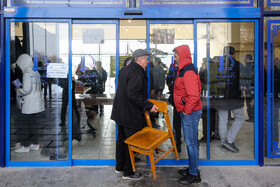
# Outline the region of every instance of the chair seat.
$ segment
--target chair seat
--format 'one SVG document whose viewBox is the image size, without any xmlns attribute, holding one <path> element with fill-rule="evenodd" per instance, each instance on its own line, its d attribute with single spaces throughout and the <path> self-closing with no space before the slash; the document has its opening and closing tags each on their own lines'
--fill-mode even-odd
<svg viewBox="0 0 280 187">
<path fill-rule="evenodd" d="M 160 142 L 165 139 L 169 136 L 169 134 L 168 132 L 152 128 L 153 127 L 146 127 L 139 131 L 124 141 L 129 145 L 135 146 L 142 149 L 148 150 L 152 148 Z"/>
</svg>

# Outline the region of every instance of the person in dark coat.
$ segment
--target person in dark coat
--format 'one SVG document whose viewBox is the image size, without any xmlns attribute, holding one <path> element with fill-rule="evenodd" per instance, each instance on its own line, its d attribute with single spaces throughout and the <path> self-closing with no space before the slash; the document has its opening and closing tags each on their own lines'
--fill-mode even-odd
<svg viewBox="0 0 280 187">
<path fill-rule="evenodd" d="M 103 69 L 101 61 L 97 61 L 96 66 L 96 68 L 95 68 L 99 75 L 101 79 L 102 87 L 101 86 L 98 92 L 99 94 L 103 94 L 105 90 L 105 85 L 107 78 L 107 72 Z M 104 105 L 99 105 L 100 115 L 103 115 L 104 111 Z M 98 105 L 97 108 L 96 106 L 97 110 L 96 112 L 98 112 Z"/>
<path fill-rule="evenodd" d="M 235 48 L 231 46 L 225 46 L 224 49 L 223 64 L 219 68 L 221 75 L 217 76 L 219 81 L 218 84 L 225 84 L 224 93 L 224 97 L 220 101 L 220 105 L 218 106 L 219 120 L 219 133 L 221 140 L 222 150 L 230 150 L 234 152 L 239 152 L 239 149 L 235 146 L 234 142 L 238 133 L 242 126 L 244 122 L 244 110 L 243 112 L 244 101 L 241 96 L 241 91 L 240 66 L 240 62 L 235 59 L 234 60 Z M 234 121 L 232 125 L 228 131 L 227 125 L 228 121 L 229 111 L 231 111 L 234 115 Z"/>
<path fill-rule="evenodd" d="M 168 101 L 172 104 L 173 108 L 173 128 L 175 132 L 175 136 L 176 145 L 178 153 L 181 153 L 181 143 L 182 145 L 181 136 L 181 119 L 180 114 L 177 110 L 175 106 L 173 97 L 174 95 L 174 86 L 175 80 L 177 76 L 178 66 L 176 63 L 172 63 L 169 70 L 166 80 L 168 88 L 170 92 L 170 97 L 169 95 Z"/>
<path fill-rule="evenodd" d="M 132 169 L 128 146 L 123 142 L 132 135 L 144 128 L 146 124 L 144 113 L 147 110 L 151 112 L 157 112 L 158 108 L 152 103 L 147 100 L 148 96 L 148 81 L 145 69 L 149 63 L 148 58 L 150 54 L 145 50 L 139 49 L 133 52 L 134 61 L 130 65 L 123 68 L 119 75 L 118 87 L 114 101 L 112 110 L 111 119 L 115 121 L 118 125 L 118 137 L 116 145 L 116 164 L 115 173 L 123 173 L 122 179 L 128 179 L 135 180 L 143 178 L 142 174 L 138 173 L 134 173 Z"/>
</svg>

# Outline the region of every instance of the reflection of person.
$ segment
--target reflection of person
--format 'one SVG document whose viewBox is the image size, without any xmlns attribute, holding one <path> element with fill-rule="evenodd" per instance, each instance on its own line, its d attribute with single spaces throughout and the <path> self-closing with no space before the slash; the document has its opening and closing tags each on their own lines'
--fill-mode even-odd
<svg viewBox="0 0 280 187">
<path fill-rule="evenodd" d="M 38 115 L 45 110 L 44 101 L 42 97 L 41 86 L 40 76 L 39 72 L 32 69 L 34 65 L 31 56 L 27 54 L 21 54 L 15 63 L 19 66 L 23 73 L 22 86 L 23 87 L 16 90 L 17 96 L 21 97 L 20 102 L 21 100 L 21 110 L 22 114 L 28 114 L 24 116 L 26 120 L 31 120 L 34 118 L 39 117 L 36 115 Z M 29 152 L 30 149 L 33 149 L 38 150 L 39 148 L 38 136 L 33 136 L 33 143 L 36 143 L 26 147 L 23 146 L 15 151 L 18 152 Z M 38 134 L 37 130 L 38 129 L 33 127 L 29 127 L 29 132 L 32 132 L 32 134 Z"/>
<path fill-rule="evenodd" d="M 72 127 L 73 131 L 72 132 L 73 134 L 72 139 L 75 139 L 79 141 L 81 140 L 80 120 L 80 116 L 77 105 L 75 94 L 75 85 L 76 85 L 74 80 L 72 80 L 72 111 L 74 111 L 76 115 L 77 121 L 74 120 L 74 116 L 72 122 Z M 60 86 L 62 86 L 63 90 L 62 96 L 62 100 L 61 117 L 61 122 L 60 126 L 64 127 L 65 125 L 67 108 L 68 104 L 68 98 L 69 93 L 68 88 L 68 79 L 61 79 L 60 82 Z"/>
<path fill-rule="evenodd" d="M 219 133 L 221 140 L 222 150 L 230 150 L 234 152 L 239 152 L 239 149 L 235 146 L 234 142 L 239 131 L 243 124 L 244 120 L 244 113 L 243 109 L 244 103 L 243 99 L 241 98 L 240 73 L 240 62 L 234 59 L 235 49 L 231 46 L 226 46 L 223 51 L 224 55 L 223 57 L 224 61 L 222 73 L 222 76 L 218 77 L 221 83 L 225 84 L 224 97 L 221 101 L 222 102 L 220 108 L 218 108 L 219 118 Z M 228 122 L 229 111 L 231 111 L 234 115 L 234 121 L 228 132 L 227 124 Z"/>
<path fill-rule="evenodd" d="M 18 96 L 22 97 L 21 102 L 22 100 L 22 113 L 25 114 L 32 114 L 41 112 L 45 110 L 44 106 L 44 102 L 42 99 L 41 84 L 40 75 L 38 71 L 33 71 L 33 62 L 31 57 L 27 54 L 22 54 L 18 59 L 16 63 L 21 69 L 23 73 L 23 77 L 22 88 L 17 89 L 17 96 Z"/>
<path fill-rule="evenodd" d="M 207 142 L 207 114 L 209 110 L 209 125 L 210 129 L 209 133 L 210 141 L 213 139 L 218 139 L 219 141 L 219 136 L 217 132 L 218 130 L 215 128 L 216 124 L 216 110 L 212 108 L 208 108 L 207 106 L 205 107 L 203 107 L 202 119 L 203 125 L 203 136 L 199 141 L 200 143 L 204 143 Z M 200 80 L 202 85 L 202 98 L 204 99 L 208 95 L 207 85 L 207 79 L 208 75 L 207 70 L 207 58 L 203 58 L 203 62 L 201 67 L 199 71 Z M 214 84 L 218 84 L 213 82 L 213 83 L 209 81 L 209 83 L 208 81 L 209 87 L 214 87 Z M 209 66 L 211 66 L 214 62 L 210 59 Z M 210 71 L 210 67 L 209 69 L 209 74 L 210 76 L 213 72 Z"/>
<path fill-rule="evenodd" d="M 152 72 L 153 84 L 153 88 L 155 91 L 154 93 L 157 95 L 161 95 L 165 86 L 165 72 L 161 64 L 162 64 L 161 59 L 157 57 L 156 57 L 153 62 L 154 66 Z"/>
<path fill-rule="evenodd" d="M 246 99 L 247 111 L 249 119 L 245 121 L 250 122 L 254 122 L 254 111 L 253 96 L 251 93 L 251 87 L 254 79 L 253 78 L 254 64 L 252 55 L 248 54 L 245 57 L 245 66 L 241 66 L 241 75 L 244 80 L 241 81 L 241 85 L 243 89 L 245 92 Z"/>
<path fill-rule="evenodd" d="M 105 90 L 105 85 L 107 78 L 107 72 L 103 69 L 101 61 L 97 61 L 96 66 L 96 70 L 98 73 L 101 79 L 102 83 L 102 87 L 100 87 L 99 94 L 103 94 Z M 104 106 L 103 105 L 99 105 L 100 111 L 100 115 L 103 115 L 104 110 Z M 97 113 L 98 111 L 98 105 L 97 107 Z"/>
<path fill-rule="evenodd" d="M 177 63 L 172 63 L 174 64 L 171 64 L 166 80 L 170 93 L 168 100 L 172 105 L 173 107 L 173 128 L 175 132 L 175 137 L 176 145 L 178 153 L 181 153 L 181 143 L 182 145 L 181 138 L 181 121 L 180 112 L 179 114 L 174 104 L 174 98 L 173 100 L 174 92 L 174 83 L 177 76 L 178 68 L 178 67 Z"/>
<path fill-rule="evenodd" d="M 198 183 L 201 181 L 200 174 L 198 170 L 199 151 L 198 144 L 198 139 L 197 139 L 199 119 L 200 119 L 202 112 L 202 103 L 200 98 L 201 90 L 202 90 L 201 85 L 200 79 L 197 70 L 192 63 L 191 53 L 188 45 L 184 45 L 177 47 L 173 50 L 174 54 L 174 59 L 178 65 L 178 71 L 174 86 L 174 102 L 177 109 L 181 116 L 181 124 L 183 131 L 184 137 L 187 147 L 187 151 L 189 159 L 189 168 L 177 171 L 180 174 L 184 176 L 179 180 L 179 183 L 184 184 Z"/>
<path fill-rule="evenodd" d="M 75 72 L 81 76 L 78 76 L 78 80 L 81 81 L 84 87 L 90 87 L 90 90 L 87 91 L 86 94 L 99 94 L 99 93 L 103 86 L 102 85 L 102 81 L 100 76 L 94 67 L 91 71 L 87 66 L 83 73 L 80 69 Z M 97 110 L 97 106 L 95 105 L 86 105 L 86 114 L 88 119 L 87 120 L 87 126 L 90 128 L 88 132 L 92 133 L 96 133 L 95 132 L 97 129 L 92 126 L 89 121 L 89 118 L 94 118 L 95 115 Z M 79 66 L 78 67 L 79 69 Z"/>
<path fill-rule="evenodd" d="M 152 112 L 157 112 L 158 108 L 147 100 L 148 94 L 147 96 L 148 82 L 145 70 L 149 62 L 147 57 L 151 54 L 146 51 L 147 50 L 138 49 L 133 52 L 134 61 L 130 65 L 123 68 L 119 75 L 119 82 L 112 110 L 111 119 L 115 121 L 118 125 L 118 137 L 116 145 L 116 173 L 120 173 L 123 172 L 123 179 L 128 179 L 135 180 L 143 178 L 142 174 L 138 173 L 134 173 L 132 169 L 130 157 L 128 147 L 124 142 L 127 138 L 134 134 L 146 126 L 146 123 L 144 115 L 144 111 L 148 110 Z"/>
</svg>

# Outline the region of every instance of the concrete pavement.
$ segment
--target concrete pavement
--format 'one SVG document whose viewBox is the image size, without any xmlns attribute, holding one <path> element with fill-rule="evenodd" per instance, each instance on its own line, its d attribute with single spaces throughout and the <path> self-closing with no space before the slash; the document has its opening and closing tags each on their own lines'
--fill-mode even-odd
<svg viewBox="0 0 280 187">
<path fill-rule="evenodd" d="M 152 175 L 149 166 L 138 166 L 137 170 L 145 175 L 144 179 L 136 181 L 123 180 L 120 175 L 114 173 L 114 166 L 74 166 L 72 167 L 46 167 L 42 168 L 36 167 L 22 168 L 24 167 L 10 168 L 0 168 L 0 186 L 3 187 L 33 186 L 40 187 L 45 187 L 49 186 L 56 187 L 124 187 L 128 186 L 137 187 L 167 187 L 184 186 L 177 182 L 180 176 L 177 172 L 178 169 L 183 167 L 175 166 L 157 166 L 156 170 L 157 172 L 157 181 L 152 180 Z M 280 187 L 280 167 L 237 166 L 230 167 L 226 166 L 215 167 L 211 166 L 200 167 L 202 180 L 200 184 L 194 184 L 188 186 L 207 187 L 243 187 L 247 186 L 254 187 Z"/>
</svg>

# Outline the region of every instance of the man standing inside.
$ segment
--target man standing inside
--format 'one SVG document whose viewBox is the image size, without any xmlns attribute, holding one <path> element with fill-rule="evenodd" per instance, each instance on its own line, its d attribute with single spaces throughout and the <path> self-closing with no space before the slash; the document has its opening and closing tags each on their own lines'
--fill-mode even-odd
<svg viewBox="0 0 280 187">
<path fill-rule="evenodd" d="M 111 117 L 118 125 L 118 137 L 116 145 L 116 166 L 115 173 L 123 173 L 122 179 L 126 179 L 137 180 L 143 178 L 142 173 L 134 173 L 132 169 L 128 146 L 123 142 L 128 138 L 146 126 L 146 120 L 145 122 L 144 112 L 147 110 L 151 112 L 157 112 L 158 108 L 152 103 L 147 100 L 148 96 L 148 81 L 145 70 L 149 62 L 148 59 L 150 54 L 146 50 L 140 49 L 136 49 L 133 54 L 134 61 L 120 72 L 117 91 L 114 101 Z"/>
<path fill-rule="evenodd" d="M 224 97 L 221 99 L 219 104 L 216 103 L 218 108 L 219 120 L 219 133 L 221 140 L 222 147 L 222 151 L 227 151 L 229 150 L 233 152 L 239 152 L 239 149 L 235 146 L 234 142 L 238 133 L 242 126 L 244 121 L 244 109 L 243 111 L 244 101 L 241 96 L 240 71 L 240 62 L 234 58 L 235 54 L 235 48 L 231 46 L 225 46 L 223 52 L 223 66 L 220 70 L 222 74 L 218 78 L 220 84 L 225 84 L 224 93 Z M 228 131 L 228 116 L 230 110 L 234 115 L 234 121 Z"/>
<path fill-rule="evenodd" d="M 188 45 L 184 45 L 177 47 L 173 50 L 174 54 L 174 59 L 178 65 L 177 77 L 175 81 L 174 88 L 174 102 L 177 109 L 181 116 L 181 124 L 183 131 L 184 137 L 187 147 L 189 162 L 189 168 L 183 169 L 177 172 L 183 176 L 179 181 L 179 183 L 184 184 L 198 183 L 201 181 L 200 174 L 198 168 L 199 155 L 198 140 L 197 133 L 198 135 L 198 128 L 199 120 L 202 114 L 202 103 L 200 98 L 200 94 L 202 90 L 199 75 L 197 70 L 192 63 L 191 53 Z"/>
</svg>

